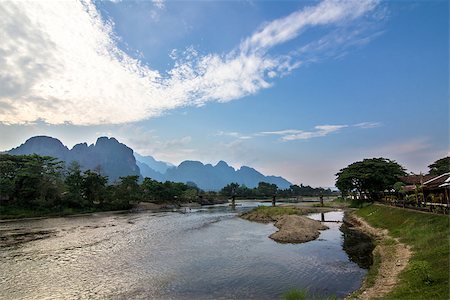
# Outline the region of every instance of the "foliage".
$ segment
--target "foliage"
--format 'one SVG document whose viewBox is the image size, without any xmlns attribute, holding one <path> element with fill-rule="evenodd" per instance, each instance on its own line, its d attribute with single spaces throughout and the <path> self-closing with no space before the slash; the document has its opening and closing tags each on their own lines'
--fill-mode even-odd
<svg viewBox="0 0 450 300">
<path fill-rule="evenodd" d="M 197 200 L 197 197 L 201 191 L 194 183 L 190 183 L 186 184 L 167 181 L 163 183 L 157 181 L 150 178 L 145 178 L 141 186 L 142 201 L 162 203 L 162 202 L 173 201 L 177 202 L 180 201 L 192 201 Z"/>
<path fill-rule="evenodd" d="M 34 155 L 21 155 L 17 156 L 4 154 L 0 156 L 0 180 L 1 184 L 0 193 L 0 199 L 12 199 L 15 203 L 32 207 L 50 207 L 59 204 L 61 200 L 62 184 L 62 163 L 51 157 Z"/>
<path fill-rule="evenodd" d="M 357 214 L 365 219 L 373 226 L 387 229 L 393 237 L 399 238 L 401 242 L 411 246 L 413 253 L 408 268 L 400 274 L 400 281 L 396 288 L 385 298 L 390 299 L 448 299 L 450 254 L 449 247 L 449 220 L 448 216 L 428 214 L 397 208 L 378 205 L 372 205 L 357 211 Z"/>
<path fill-rule="evenodd" d="M 146 177 L 143 182 L 139 185 L 139 176 L 128 176 L 122 177 L 114 184 L 108 185 L 108 178 L 101 175 L 99 171 L 86 170 L 82 171 L 82 167 L 77 162 L 73 162 L 65 169 L 63 162 L 47 156 L 31 155 L 17 155 L 1 154 L 0 159 L 0 201 L 2 218 L 9 217 L 8 215 L 25 216 L 64 214 L 74 212 L 105 210 L 128 209 L 141 201 L 151 201 L 161 203 L 171 202 L 176 203 L 186 201 L 198 201 L 200 197 L 211 198 L 217 197 L 216 193 L 206 193 L 202 191 L 192 182 L 187 184 L 167 181 L 163 183 Z"/>
<path fill-rule="evenodd" d="M 256 188 L 251 189 L 244 185 L 240 185 L 237 183 L 231 183 L 225 186 L 220 192 L 221 195 L 228 197 L 234 196 L 242 198 L 263 198 L 270 197 L 274 196 L 286 198 L 304 196 L 335 195 L 330 189 L 316 188 L 312 188 L 311 186 L 297 185 L 292 185 L 287 189 L 280 189 L 274 184 L 264 182 L 260 182 Z"/>
<path fill-rule="evenodd" d="M 358 199 L 363 200 L 366 196 L 368 200 L 373 201 L 379 199 L 384 190 L 390 190 L 394 188 L 394 184 L 398 181 L 398 177 L 406 175 L 404 168 L 394 161 L 384 158 L 372 158 L 357 162 L 351 164 L 345 168 L 341 169 L 337 174 L 336 186 L 344 195 L 348 195 L 352 193 L 356 193 Z"/>
<path fill-rule="evenodd" d="M 429 174 L 434 175 L 440 175 L 445 173 L 450 172 L 450 157 L 448 156 L 447 156 L 436 161 L 430 165 L 428 166 L 430 170 L 429 169 Z"/>
</svg>

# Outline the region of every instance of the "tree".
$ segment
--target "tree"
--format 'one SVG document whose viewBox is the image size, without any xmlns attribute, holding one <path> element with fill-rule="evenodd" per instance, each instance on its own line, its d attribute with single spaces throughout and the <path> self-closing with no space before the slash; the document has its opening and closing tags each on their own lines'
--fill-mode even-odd
<svg viewBox="0 0 450 300">
<path fill-rule="evenodd" d="M 40 207 L 44 207 L 49 208 L 57 205 L 60 200 L 62 185 L 62 165 L 63 163 L 55 158 L 47 156 L 34 155 L 25 155 L 18 158 L 19 162 L 17 172 L 15 176 L 15 195 L 20 205 L 39 208 Z"/>
<path fill-rule="evenodd" d="M 119 177 L 119 183 L 115 187 L 115 198 L 113 204 L 116 208 L 125 209 L 129 208 L 131 204 L 140 202 L 141 197 L 141 191 L 138 182 L 140 176 L 134 175 L 130 175 L 132 176 Z"/>
<path fill-rule="evenodd" d="M 17 156 L 6 154 L 2 154 L 0 157 L 0 199 L 13 200 L 15 195 L 15 190 L 16 178 L 19 167 L 22 164 L 24 156 Z"/>
<path fill-rule="evenodd" d="M 231 183 L 227 185 L 220 191 L 221 194 L 226 196 L 229 197 L 236 196 L 238 188 L 239 188 L 239 184 L 237 183 Z"/>
<path fill-rule="evenodd" d="M 259 182 L 258 184 L 257 191 L 258 195 L 267 197 L 270 196 L 274 196 L 276 193 L 278 189 L 277 185 L 264 182 Z"/>
<path fill-rule="evenodd" d="M 432 164 L 428 166 L 430 170 L 429 173 L 429 174 L 434 175 L 440 175 L 445 173 L 450 172 L 450 157 L 447 156 L 436 161 Z"/>
<path fill-rule="evenodd" d="M 371 201 L 378 200 L 383 191 L 393 189 L 395 183 L 398 182 L 398 178 L 406 175 L 404 168 L 394 161 L 384 158 L 372 158 L 350 164 L 350 165 L 342 169 L 337 173 L 336 186 L 344 195 L 355 192 L 360 200 L 365 196 Z"/>
<path fill-rule="evenodd" d="M 87 206 L 92 207 L 96 204 L 102 204 L 106 197 L 105 196 L 106 185 L 108 180 L 107 177 L 101 175 L 95 172 L 88 170 L 84 172 L 84 178 L 82 188 L 82 192 L 85 200 L 86 200 L 83 206 Z"/>
<path fill-rule="evenodd" d="M 82 191 L 84 178 L 81 172 L 80 166 L 79 162 L 73 161 L 67 169 L 65 180 L 66 188 L 66 192 L 64 196 L 64 204 L 70 207 L 82 207 L 84 202 L 83 195 Z"/>
</svg>

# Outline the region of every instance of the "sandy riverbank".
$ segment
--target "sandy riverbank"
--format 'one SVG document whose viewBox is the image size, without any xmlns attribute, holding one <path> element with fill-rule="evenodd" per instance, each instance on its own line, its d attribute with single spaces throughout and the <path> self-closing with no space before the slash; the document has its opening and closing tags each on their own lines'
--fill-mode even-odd
<svg viewBox="0 0 450 300">
<path fill-rule="evenodd" d="M 270 214 L 268 210 L 264 209 L 264 210 L 258 209 L 242 214 L 241 218 L 251 221 L 266 223 L 273 223 L 279 230 L 268 237 L 280 243 L 302 243 L 317 239 L 320 234 L 320 230 L 328 229 L 328 227 L 324 225 L 319 221 L 313 220 L 302 214 L 315 213 L 319 211 L 315 208 L 305 209 L 291 208 L 288 209 L 294 209 L 297 214 L 292 214 L 292 211 L 287 211 L 284 215 L 282 209 L 279 214 Z"/>
</svg>

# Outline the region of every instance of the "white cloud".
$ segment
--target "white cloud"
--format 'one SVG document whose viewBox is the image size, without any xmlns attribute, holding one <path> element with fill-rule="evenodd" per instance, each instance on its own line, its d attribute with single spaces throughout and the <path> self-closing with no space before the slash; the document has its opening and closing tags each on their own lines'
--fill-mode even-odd
<svg viewBox="0 0 450 300">
<path fill-rule="evenodd" d="M 163 9 L 165 6 L 165 0 L 152 0 L 152 3 L 159 9 Z"/>
<path fill-rule="evenodd" d="M 379 122 L 364 122 L 356 124 L 355 124 L 352 126 L 365 129 L 381 127 L 383 125 Z"/>
<path fill-rule="evenodd" d="M 313 127 L 316 129 L 312 131 L 308 131 L 292 129 L 284 130 L 262 132 L 258 135 L 282 135 L 281 139 L 284 141 L 301 140 L 305 140 L 317 137 L 323 137 L 347 127 L 349 125 L 320 125 Z"/>
<path fill-rule="evenodd" d="M 342 1 L 326 0 L 314 6 L 309 6 L 290 15 L 270 22 L 246 39 L 232 51 L 223 55 L 216 54 L 200 55 L 194 51 L 187 56 L 177 60 L 175 65 L 166 75 L 152 69 L 131 57 L 117 47 L 112 24 L 103 20 L 93 3 L 87 1 L 4 1 L 0 7 L 0 97 L 0 122 L 7 124 L 22 124 L 41 120 L 53 124 L 71 123 L 80 125 L 129 123 L 157 116 L 168 110 L 184 106 L 200 106 L 212 101 L 225 102 L 253 94 L 272 85 L 268 80 L 285 75 L 300 66 L 300 61 L 289 55 L 272 56 L 267 53 L 272 47 L 293 39 L 310 27 L 322 25 L 337 25 L 348 22 L 374 10 L 378 2 L 371 0 L 358 0 Z M 164 1 L 155 1 L 156 7 L 163 8 Z M 304 134 L 299 133 L 289 138 L 301 138 Z M 327 129 L 318 129 L 325 133 Z"/>
<path fill-rule="evenodd" d="M 332 133 L 338 132 L 342 129 L 350 127 L 355 127 L 363 129 L 377 128 L 383 125 L 378 122 L 362 122 L 357 124 L 351 125 L 318 125 L 313 128 L 316 130 L 310 130 L 290 129 L 270 131 L 266 131 L 250 134 L 244 134 L 237 132 L 220 131 L 215 135 L 222 136 L 226 136 L 234 138 L 243 139 L 250 139 L 255 137 L 268 136 L 274 135 L 277 136 L 281 136 L 281 140 L 285 141 L 300 140 L 307 140 L 313 138 L 326 136 Z"/>
</svg>

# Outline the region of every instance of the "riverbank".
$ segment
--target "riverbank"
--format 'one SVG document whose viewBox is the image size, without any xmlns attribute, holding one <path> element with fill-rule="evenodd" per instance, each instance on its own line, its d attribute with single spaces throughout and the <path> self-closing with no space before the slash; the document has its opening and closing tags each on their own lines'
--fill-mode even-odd
<svg viewBox="0 0 450 300">
<path fill-rule="evenodd" d="M 301 243 L 310 241 L 318 238 L 321 230 L 329 229 L 319 221 L 313 220 L 305 216 L 306 214 L 331 211 L 330 209 L 316 208 L 286 206 L 280 207 L 269 207 L 261 206 L 241 215 L 240 217 L 247 220 L 264 223 L 273 223 L 279 230 L 268 237 L 280 243 Z"/>
<path fill-rule="evenodd" d="M 374 299 L 382 297 L 386 299 L 449 299 L 449 217 L 440 215 L 428 214 L 379 205 L 372 205 L 350 213 L 348 220 L 356 228 L 373 236 L 377 244 L 374 253 L 374 264 L 370 269 L 362 287 L 347 298 L 351 299 Z"/>
<path fill-rule="evenodd" d="M 379 298 L 386 296 L 397 285 L 399 278 L 399 274 L 406 268 L 411 256 L 411 251 L 409 246 L 402 243 L 397 239 L 391 237 L 387 230 L 372 227 L 363 219 L 351 212 L 347 211 L 344 222 L 353 229 L 366 233 L 372 237 L 376 245 L 373 251 L 373 263 L 360 289 L 351 294 L 347 299 L 358 299 L 365 300 Z"/>
</svg>

